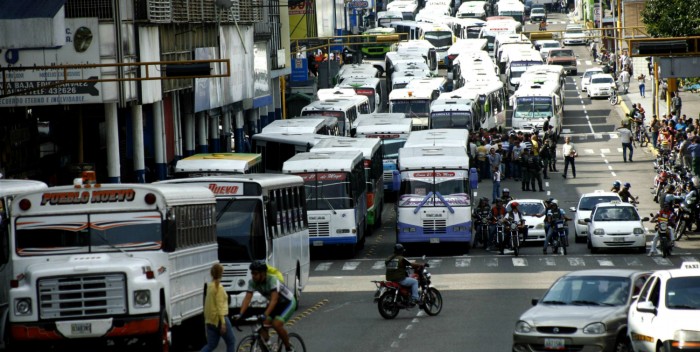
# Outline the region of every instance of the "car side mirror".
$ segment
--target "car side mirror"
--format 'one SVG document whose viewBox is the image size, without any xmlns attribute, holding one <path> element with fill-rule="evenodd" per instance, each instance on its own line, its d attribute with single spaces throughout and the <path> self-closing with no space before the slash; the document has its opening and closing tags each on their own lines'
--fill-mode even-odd
<svg viewBox="0 0 700 352">
<path fill-rule="evenodd" d="M 589 218 L 585 218 L 583 221 L 586 223 L 590 223 L 591 221 L 591 219 Z"/>
<path fill-rule="evenodd" d="M 644 221 L 648 221 L 651 219 L 649 217 L 645 217 L 640 220 Z"/>
<path fill-rule="evenodd" d="M 580 225 L 585 225 L 587 224 L 585 220 L 585 219 L 583 220 L 579 220 L 576 222 Z"/>
<path fill-rule="evenodd" d="M 572 212 L 576 212 L 576 207 L 571 207 L 568 209 Z"/>
<path fill-rule="evenodd" d="M 646 301 L 642 301 L 644 302 L 638 302 L 636 306 L 637 311 L 645 313 L 651 313 L 656 315 L 657 311 L 656 307 L 654 306 L 652 302 Z"/>
<path fill-rule="evenodd" d="M 538 304 L 539 300 L 539 298 L 532 298 L 531 301 L 532 306 L 536 306 Z"/>
</svg>

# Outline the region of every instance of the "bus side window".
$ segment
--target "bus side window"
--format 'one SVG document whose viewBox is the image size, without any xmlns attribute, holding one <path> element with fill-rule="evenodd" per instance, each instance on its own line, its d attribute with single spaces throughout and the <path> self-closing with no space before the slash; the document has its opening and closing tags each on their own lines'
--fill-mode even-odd
<svg viewBox="0 0 700 352">
<path fill-rule="evenodd" d="M 274 190 L 277 202 L 276 204 L 277 208 L 278 220 L 277 233 L 277 237 L 282 237 L 286 233 L 285 222 L 285 216 L 283 203 L 284 201 L 283 196 L 280 189 Z"/>
<path fill-rule="evenodd" d="M 282 191 L 284 195 L 285 201 L 284 205 L 285 209 L 287 229 L 287 234 L 290 234 L 294 232 L 293 219 L 293 205 L 289 188 L 284 188 Z"/>
<path fill-rule="evenodd" d="M 304 186 L 300 186 L 296 189 L 299 195 L 301 210 L 301 221 L 303 222 L 303 226 L 304 228 L 308 228 L 308 223 L 306 201 L 305 188 Z"/>
<path fill-rule="evenodd" d="M 268 216 L 274 216 L 274 223 L 269 224 L 271 229 L 270 236 L 272 238 L 276 238 L 279 234 L 279 225 L 280 215 L 278 212 L 277 207 L 278 200 L 277 195 L 274 190 L 270 190 L 269 195 L 270 206 L 276 214 L 268 214 Z"/>
</svg>

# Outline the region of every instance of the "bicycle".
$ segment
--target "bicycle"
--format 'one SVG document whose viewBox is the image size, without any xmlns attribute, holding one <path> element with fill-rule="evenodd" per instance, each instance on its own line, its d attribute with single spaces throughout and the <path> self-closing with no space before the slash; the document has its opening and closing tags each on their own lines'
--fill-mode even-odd
<svg viewBox="0 0 700 352">
<path fill-rule="evenodd" d="M 262 325 L 264 320 L 257 316 L 253 316 L 245 319 L 244 322 L 250 323 L 252 333 L 243 338 L 238 345 L 236 351 L 241 352 L 284 352 L 285 348 L 284 344 L 277 334 L 270 335 L 269 341 L 265 342 L 260 332 L 262 330 L 267 328 Z M 306 348 L 303 340 L 299 334 L 293 333 L 288 333 L 290 345 L 294 348 L 295 352 L 306 352 Z M 238 321 L 232 325 L 239 331 L 243 331 L 238 326 Z"/>
</svg>

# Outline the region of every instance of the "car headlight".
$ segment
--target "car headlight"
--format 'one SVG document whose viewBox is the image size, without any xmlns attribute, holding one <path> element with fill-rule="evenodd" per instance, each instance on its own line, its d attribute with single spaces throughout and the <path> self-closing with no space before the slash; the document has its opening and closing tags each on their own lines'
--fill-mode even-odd
<svg viewBox="0 0 700 352">
<path fill-rule="evenodd" d="M 644 230 L 641 228 L 634 228 L 633 233 L 637 235 L 640 235 L 644 233 Z"/>
<path fill-rule="evenodd" d="M 604 235 L 605 233 L 604 229 L 595 229 L 593 233 L 595 235 Z"/>
<path fill-rule="evenodd" d="M 599 323 L 593 323 L 588 325 L 583 328 L 583 332 L 586 334 L 601 334 L 605 333 L 606 329 L 605 325 L 602 323 L 597 322 Z"/>
<path fill-rule="evenodd" d="M 533 329 L 531 325 L 530 326 L 527 322 L 520 320 L 522 321 L 518 321 L 515 326 L 515 332 L 520 333 L 529 333 L 533 331 Z"/>
<path fill-rule="evenodd" d="M 31 298 L 17 298 L 19 299 L 15 299 L 15 315 L 20 316 L 32 315 L 32 309 Z"/>
<path fill-rule="evenodd" d="M 538 224 L 534 227 L 537 229 L 544 229 L 544 224 L 542 223 Z"/>
<path fill-rule="evenodd" d="M 151 306 L 151 295 L 150 290 L 136 290 L 133 294 L 134 299 L 135 307 L 140 308 L 146 308 Z"/>
<path fill-rule="evenodd" d="M 678 342 L 678 348 L 688 347 L 693 348 L 698 346 L 698 342 L 700 342 L 700 331 L 684 330 L 676 330 L 673 336 L 673 340 Z"/>
</svg>

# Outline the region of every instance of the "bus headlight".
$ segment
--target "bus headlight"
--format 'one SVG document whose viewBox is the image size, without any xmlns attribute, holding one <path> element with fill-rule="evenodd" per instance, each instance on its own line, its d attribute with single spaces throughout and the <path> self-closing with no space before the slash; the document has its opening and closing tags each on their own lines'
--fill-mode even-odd
<svg viewBox="0 0 700 352">
<path fill-rule="evenodd" d="M 32 315 L 31 301 L 31 298 L 17 298 L 19 299 L 15 299 L 15 315 L 20 316 Z"/>
<path fill-rule="evenodd" d="M 403 232 L 416 232 L 416 228 L 414 227 L 404 227 L 403 230 Z"/>
<path fill-rule="evenodd" d="M 151 295 L 150 290 L 136 290 L 133 295 L 134 299 L 135 307 L 140 308 L 147 308 L 151 306 Z"/>
<path fill-rule="evenodd" d="M 454 226 L 453 229 L 454 232 L 466 232 L 467 229 L 466 226 Z"/>
<path fill-rule="evenodd" d="M 350 233 L 350 229 L 337 229 L 336 232 L 338 234 Z"/>
</svg>

